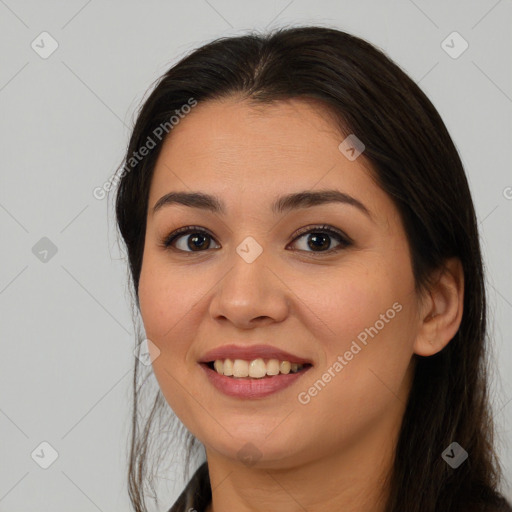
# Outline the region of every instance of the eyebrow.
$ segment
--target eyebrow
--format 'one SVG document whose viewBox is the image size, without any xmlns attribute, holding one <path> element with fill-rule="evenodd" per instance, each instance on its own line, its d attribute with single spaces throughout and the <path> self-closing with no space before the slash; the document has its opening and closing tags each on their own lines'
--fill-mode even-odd
<svg viewBox="0 0 512 512">
<path fill-rule="evenodd" d="M 338 203 L 350 205 L 358 209 L 373 221 L 372 215 L 366 206 L 359 200 L 347 194 L 337 190 L 325 190 L 321 191 L 303 191 L 283 196 L 279 198 L 272 204 L 271 209 L 273 213 L 278 214 L 297 209 L 307 208 L 330 203 Z M 159 199 L 153 208 L 152 214 L 154 214 L 165 206 L 176 204 L 183 205 L 188 207 L 206 210 L 224 215 L 226 210 L 223 203 L 218 197 L 199 192 L 170 192 Z"/>
</svg>

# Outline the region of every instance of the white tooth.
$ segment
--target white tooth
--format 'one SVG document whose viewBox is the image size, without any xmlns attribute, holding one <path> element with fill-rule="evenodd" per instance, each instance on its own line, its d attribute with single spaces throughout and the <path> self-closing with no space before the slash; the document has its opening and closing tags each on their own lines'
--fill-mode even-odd
<svg viewBox="0 0 512 512">
<path fill-rule="evenodd" d="M 279 373 L 279 360 L 275 359 L 270 359 L 272 360 L 269 360 L 266 366 L 267 366 L 267 370 L 266 371 L 267 375 L 278 375 Z"/>
<path fill-rule="evenodd" d="M 233 364 L 233 376 L 236 377 L 248 377 L 249 375 L 249 365 L 247 361 L 239 359 L 235 359 L 234 363 Z"/>
<path fill-rule="evenodd" d="M 223 375 L 223 361 L 221 360 L 215 360 L 214 363 L 214 368 L 219 374 Z"/>
<path fill-rule="evenodd" d="M 267 366 L 262 358 L 258 358 L 250 362 L 248 372 L 248 376 L 255 378 L 260 378 L 264 377 L 267 373 Z"/>
<path fill-rule="evenodd" d="M 288 374 L 290 372 L 291 368 L 291 363 L 288 361 L 281 361 L 280 366 L 280 372 L 284 374 Z"/>
<path fill-rule="evenodd" d="M 280 361 L 277 359 L 270 359 L 266 364 L 262 357 L 249 361 L 238 359 L 233 360 L 229 359 L 221 360 L 215 360 L 213 364 L 216 372 L 221 375 L 230 376 L 241 378 L 247 377 L 256 378 L 262 378 L 267 375 L 272 376 L 280 373 L 284 374 L 295 373 L 299 371 L 303 368 L 303 364 L 293 363 L 286 361 Z"/>
<path fill-rule="evenodd" d="M 233 361 L 229 359 L 225 359 L 223 363 L 223 374 L 226 376 L 232 376 L 233 374 Z"/>
</svg>

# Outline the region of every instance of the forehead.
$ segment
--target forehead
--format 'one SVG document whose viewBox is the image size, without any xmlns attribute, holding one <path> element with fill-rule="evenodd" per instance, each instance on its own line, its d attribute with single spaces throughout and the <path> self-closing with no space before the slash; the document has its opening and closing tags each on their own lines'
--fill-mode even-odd
<svg viewBox="0 0 512 512">
<path fill-rule="evenodd" d="M 280 195 L 301 190 L 334 188 L 358 198 L 368 206 L 384 212 L 393 207 L 389 198 L 373 181 L 369 173 L 369 166 L 362 156 L 351 162 L 337 147 L 346 138 L 340 131 L 332 114 L 319 102 L 296 99 L 256 105 L 243 100 L 227 99 L 200 103 L 174 127 L 164 143 L 155 168 L 150 191 L 150 208 L 163 195 L 173 190 L 209 192 L 237 203 L 265 207 Z"/>
<path fill-rule="evenodd" d="M 171 159 L 178 157 L 177 153 L 184 151 L 178 158 L 183 162 L 191 159 L 211 161 L 215 170 L 215 160 L 222 159 L 224 164 L 235 163 L 245 160 L 246 166 L 250 166 L 251 157 L 258 158 L 258 166 L 267 161 L 270 167 L 274 161 L 289 161 L 290 166 L 299 161 L 305 164 L 318 161 L 319 151 L 328 151 L 324 158 L 338 156 L 337 146 L 342 138 L 328 111 L 317 102 L 301 100 L 290 100 L 275 102 L 271 104 L 257 104 L 235 99 L 226 99 L 202 102 L 175 127 L 164 143 L 163 152 Z"/>
</svg>

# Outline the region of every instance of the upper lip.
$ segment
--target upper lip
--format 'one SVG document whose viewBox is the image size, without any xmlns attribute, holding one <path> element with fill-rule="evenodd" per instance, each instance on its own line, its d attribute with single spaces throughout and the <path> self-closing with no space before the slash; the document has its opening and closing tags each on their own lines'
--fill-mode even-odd
<svg viewBox="0 0 512 512">
<path fill-rule="evenodd" d="M 277 359 L 281 361 L 288 361 L 292 363 L 303 364 L 312 364 L 310 359 L 292 354 L 288 352 L 269 345 L 261 345 L 243 346 L 231 344 L 215 348 L 205 353 L 198 362 L 203 363 L 209 363 L 216 360 L 233 359 L 241 359 L 251 361 L 258 358 L 269 359 Z"/>
</svg>

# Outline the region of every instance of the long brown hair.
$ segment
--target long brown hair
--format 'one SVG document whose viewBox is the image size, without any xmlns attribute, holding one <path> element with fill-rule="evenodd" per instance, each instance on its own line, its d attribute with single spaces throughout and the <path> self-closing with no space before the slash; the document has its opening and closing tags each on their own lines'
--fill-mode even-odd
<svg viewBox="0 0 512 512">
<path fill-rule="evenodd" d="M 118 227 L 126 245 L 135 301 L 139 308 L 137 293 L 144 245 L 149 188 L 162 141 L 155 141 L 155 130 L 192 99 L 199 103 L 236 94 L 256 103 L 269 104 L 280 99 L 309 98 L 320 100 L 337 119 L 341 134 L 353 133 L 366 144 L 364 154 L 379 185 L 393 200 L 402 218 L 410 247 L 417 292 L 429 289 L 431 273 L 453 255 L 461 260 L 464 273 L 464 312 L 458 332 L 442 351 L 431 357 L 416 357 L 415 374 L 402 425 L 389 484 L 391 490 L 386 512 L 439 512 L 479 510 L 498 501 L 500 470 L 493 446 L 493 425 L 489 407 L 485 345 L 487 315 L 483 268 L 476 217 L 468 183 L 458 152 L 438 112 L 418 86 L 386 55 L 365 40 L 335 29 L 320 27 L 281 28 L 268 34 L 252 33 L 244 36 L 220 38 L 195 50 L 176 64 L 160 79 L 140 110 L 129 143 L 116 194 L 116 212 Z M 139 398 L 146 379 L 139 383 L 138 375 L 139 361 L 135 359 L 133 386 L 134 395 L 129 477 L 130 498 L 136 512 L 145 511 L 145 482 L 153 477 L 147 474 L 152 423 L 169 408 L 158 389 L 150 412 L 139 426 Z M 455 470 L 440 455 L 454 440 L 468 452 L 469 459 Z M 149 136 L 157 143 L 145 158 L 126 166 L 134 153 L 147 143 Z M 199 444 L 187 431 L 188 454 Z"/>
</svg>

